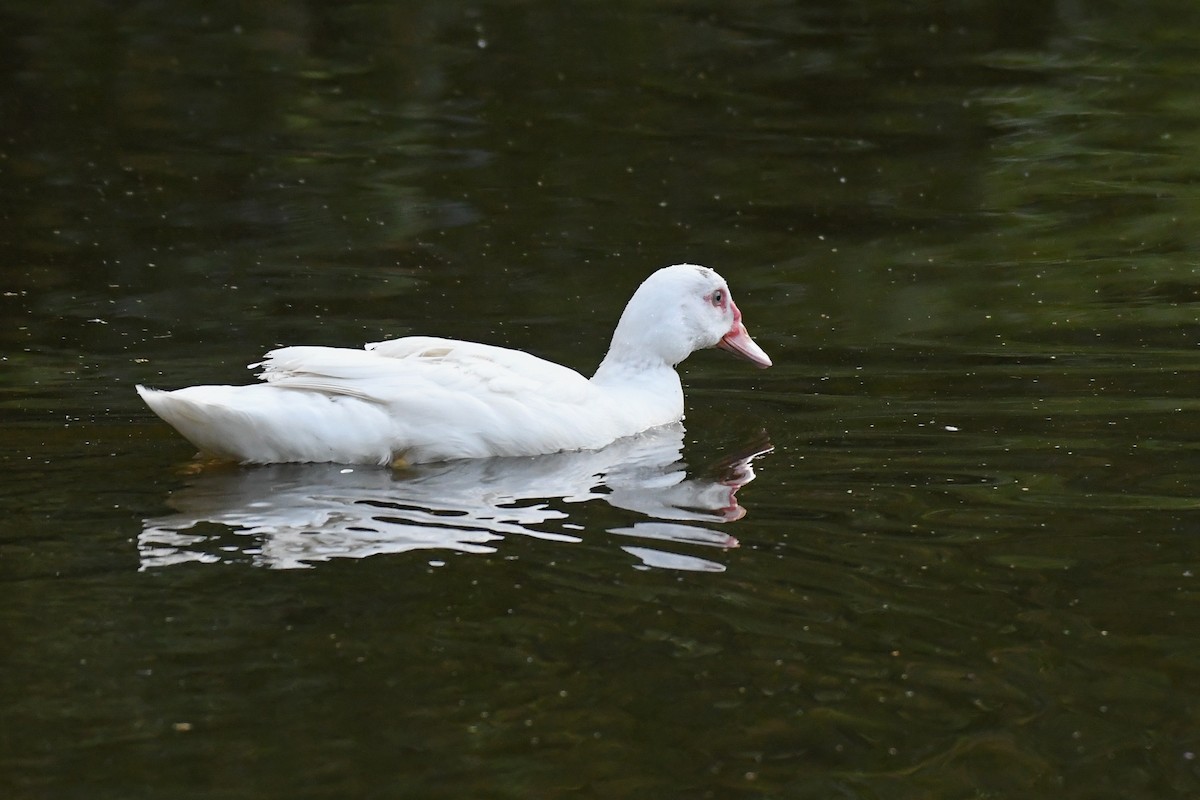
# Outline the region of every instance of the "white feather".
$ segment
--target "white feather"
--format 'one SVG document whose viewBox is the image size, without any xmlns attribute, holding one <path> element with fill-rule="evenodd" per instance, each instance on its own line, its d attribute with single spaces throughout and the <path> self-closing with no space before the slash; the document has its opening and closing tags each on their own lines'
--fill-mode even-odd
<svg viewBox="0 0 1200 800">
<path fill-rule="evenodd" d="M 729 292 L 722 279 L 707 268 L 679 265 L 660 270 L 645 281 L 625 310 L 603 364 L 591 380 L 570 369 L 522 352 L 488 345 L 429 337 L 410 337 L 366 345 L 364 350 L 309 346 L 284 347 L 270 352 L 259 364 L 262 383 L 246 386 L 199 386 L 168 392 L 136 387 L 148 406 L 206 454 L 251 463 L 298 461 L 386 464 L 401 459 L 410 463 L 478 457 L 526 455 L 603 447 L 619 438 L 682 419 L 684 397 L 674 365 L 694 349 L 716 345 L 743 329 L 735 306 L 717 307 L 712 292 Z M 757 355 L 748 356 L 765 366 L 770 361 L 750 342 Z"/>
</svg>

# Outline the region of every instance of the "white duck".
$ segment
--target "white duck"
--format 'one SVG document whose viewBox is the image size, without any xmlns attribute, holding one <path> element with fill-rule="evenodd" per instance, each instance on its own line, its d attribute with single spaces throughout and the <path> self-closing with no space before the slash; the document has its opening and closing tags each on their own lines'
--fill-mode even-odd
<svg viewBox="0 0 1200 800">
<path fill-rule="evenodd" d="M 725 281 L 711 268 L 682 264 L 659 269 L 642 283 L 623 311 L 606 356 L 591 380 L 570 369 L 512 349 L 448 339 L 414 336 L 365 345 L 365 350 L 312 346 L 287 347 L 270 351 L 261 363 L 263 383 L 241 386 L 211 385 L 164 391 L 136 387 L 149 407 L 207 455 L 246 463 L 327 462 L 388 465 L 498 456 L 521 456 L 600 448 L 618 439 L 683 419 L 683 391 L 675 366 L 697 349 L 718 346 L 766 368 L 772 361 L 748 335 Z"/>
</svg>

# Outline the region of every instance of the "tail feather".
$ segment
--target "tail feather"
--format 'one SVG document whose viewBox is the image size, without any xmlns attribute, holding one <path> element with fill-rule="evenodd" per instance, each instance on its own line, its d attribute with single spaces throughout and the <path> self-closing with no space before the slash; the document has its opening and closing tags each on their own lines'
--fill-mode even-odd
<svg viewBox="0 0 1200 800">
<path fill-rule="evenodd" d="M 299 462 L 390 463 L 393 458 L 386 416 L 378 406 L 348 397 L 329 397 L 313 392 L 295 391 L 264 384 L 244 386 L 197 386 L 168 392 L 136 386 L 138 393 L 151 409 L 206 455 L 250 463 Z"/>
</svg>

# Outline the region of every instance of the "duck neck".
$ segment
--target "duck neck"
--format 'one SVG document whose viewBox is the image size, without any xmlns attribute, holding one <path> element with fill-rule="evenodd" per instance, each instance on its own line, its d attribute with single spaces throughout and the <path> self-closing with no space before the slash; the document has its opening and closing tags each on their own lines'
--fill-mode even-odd
<svg viewBox="0 0 1200 800">
<path fill-rule="evenodd" d="M 609 403 L 622 414 L 636 413 L 647 427 L 677 422 L 683 417 L 684 401 L 682 385 L 679 375 L 673 367 L 660 359 L 656 361 L 615 357 L 611 350 L 590 380 L 600 390 Z"/>
<path fill-rule="evenodd" d="M 610 350 L 595 372 L 591 380 L 594 384 L 610 386 L 643 383 L 648 380 L 661 380 L 664 375 L 674 376 L 677 382 L 678 377 L 673 367 L 659 359 L 622 357 Z"/>
<path fill-rule="evenodd" d="M 604 390 L 618 404 L 645 409 L 656 409 L 654 416 L 662 422 L 677 421 L 683 414 L 683 392 L 680 378 L 673 365 L 660 358 L 655 358 L 642 351 L 622 351 L 615 347 L 610 350 L 591 379 L 592 384 Z"/>
<path fill-rule="evenodd" d="M 628 330 L 631 326 L 625 318 L 630 313 L 627 311 L 614 333 L 607 352 L 592 379 L 594 383 L 606 385 L 635 382 L 638 377 L 652 375 L 666 371 L 674 374 L 674 364 L 668 364 L 661 354 L 652 349 L 645 347 L 644 342 L 628 335 Z"/>
<path fill-rule="evenodd" d="M 637 402 L 658 405 L 665 402 L 673 408 L 677 405 L 682 414 L 682 386 L 674 367 L 691 352 L 684 338 L 677 334 L 675 321 L 678 315 L 669 302 L 657 302 L 655 298 L 645 296 L 646 284 L 642 285 L 626 307 L 614 331 L 608 351 L 591 380 L 593 384 L 622 394 L 631 393 L 638 395 Z"/>
</svg>

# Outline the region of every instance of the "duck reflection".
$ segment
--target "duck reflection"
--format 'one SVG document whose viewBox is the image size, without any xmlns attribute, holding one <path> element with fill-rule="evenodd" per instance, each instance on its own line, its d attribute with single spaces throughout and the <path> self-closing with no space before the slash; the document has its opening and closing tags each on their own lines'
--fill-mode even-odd
<svg viewBox="0 0 1200 800">
<path fill-rule="evenodd" d="M 676 424 L 619 441 L 602 450 L 523 458 L 481 459 L 422 465 L 397 473 L 385 468 L 288 464 L 201 472 L 167 499 L 175 513 L 145 520 L 137 542 L 142 570 L 182 563 L 244 561 L 274 569 L 302 568 L 335 558 L 353 558 L 426 549 L 490 554 L 506 536 L 516 534 L 559 542 L 578 542 L 585 526 L 571 521 L 569 506 L 597 501 L 648 517 L 608 532 L 654 545 L 621 547 L 639 561 L 638 566 L 701 571 L 724 571 L 723 564 L 674 551 L 675 546 L 737 547 L 737 539 L 709 525 L 739 520 L 746 512 L 736 499 L 737 491 L 755 478 L 751 461 L 773 449 L 763 437 L 690 477 L 682 456 L 684 428 Z"/>
</svg>

